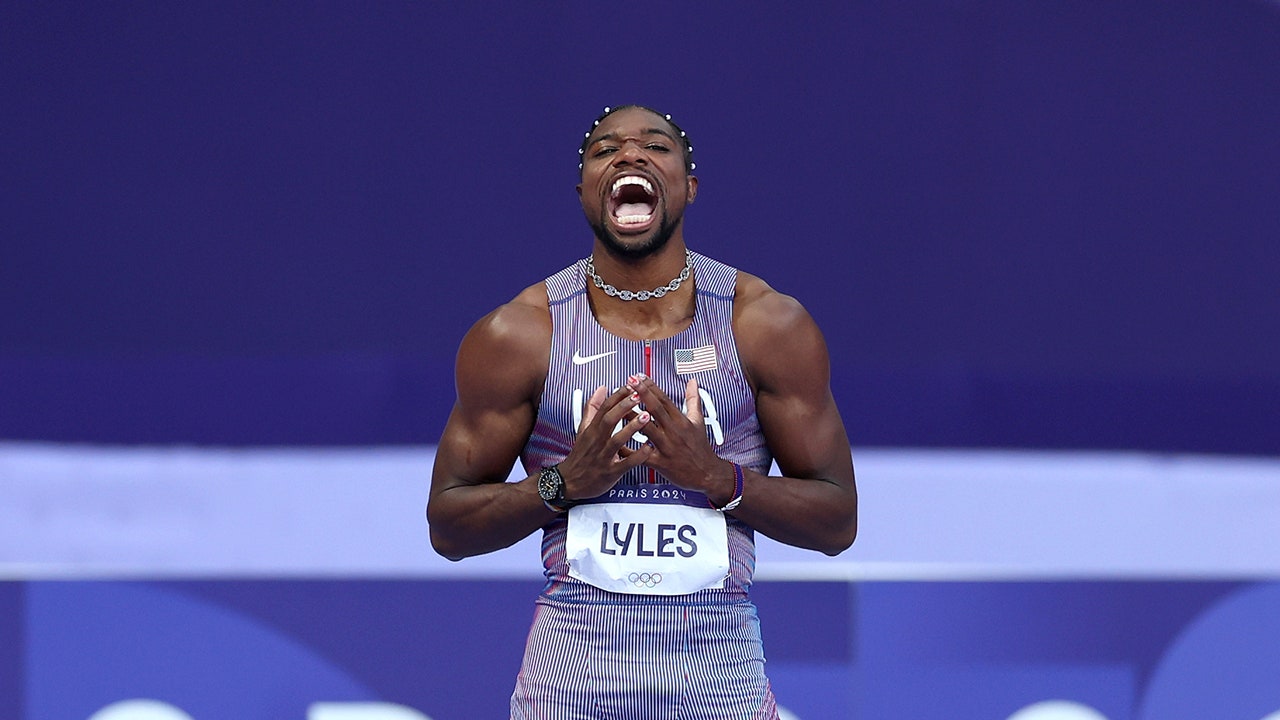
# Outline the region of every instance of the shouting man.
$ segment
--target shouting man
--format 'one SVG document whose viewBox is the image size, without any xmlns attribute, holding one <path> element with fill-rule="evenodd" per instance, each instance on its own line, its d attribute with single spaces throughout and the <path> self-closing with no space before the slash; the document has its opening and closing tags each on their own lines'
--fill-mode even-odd
<svg viewBox="0 0 1280 720">
<path fill-rule="evenodd" d="M 748 594 L 755 564 L 754 533 L 835 556 L 853 544 L 857 529 L 857 499 L 849 441 L 830 389 L 828 352 L 822 334 L 803 306 L 759 279 L 687 249 L 683 231 L 684 212 L 698 194 L 691 143 L 670 117 L 638 105 L 606 109 L 582 141 L 578 196 L 594 237 L 591 255 L 525 290 L 477 322 L 462 342 L 457 361 L 457 399 L 438 449 L 427 512 L 436 551 L 453 560 L 506 548 L 540 529 L 546 585 L 539 598 L 511 703 L 512 719 L 587 720 L 653 717 L 711 720 L 776 718 L 756 612 Z M 529 477 L 506 482 L 518 457 Z"/>
</svg>

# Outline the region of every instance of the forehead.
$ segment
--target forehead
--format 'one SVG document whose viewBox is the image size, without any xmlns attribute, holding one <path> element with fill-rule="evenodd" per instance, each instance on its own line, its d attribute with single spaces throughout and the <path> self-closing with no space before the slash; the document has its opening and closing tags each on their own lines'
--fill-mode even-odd
<svg viewBox="0 0 1280 720">
<path fill-rule="evenodd" d="M 676 134 L 672 125 L 663 117 L 653 112 L 640 108 L 629 108 L 612 113 L 604 118 L 592 132 L 588 140 L 588 145 L 603 140 L 625 137 L 640 137 L 656 135 L 674 139 Z"/>
</svg>

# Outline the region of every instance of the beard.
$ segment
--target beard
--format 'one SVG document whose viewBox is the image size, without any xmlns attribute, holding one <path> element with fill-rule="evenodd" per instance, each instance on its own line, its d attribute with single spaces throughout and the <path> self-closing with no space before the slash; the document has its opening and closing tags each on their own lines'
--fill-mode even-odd
<svg viewBox="0 0 1280 720">
<path fill-rule="evenodd" d="M 608 253 L 615 257 L 626 259 L 639 259 L 653 255 L 663 248 L 671 238 L 678 227 L 682 218 L 678 217 L 672 221 L 662 209 L 658 226 L 647 238 L 641 238 L 630 241 L 612 232 L 603 217 L 597 220 L 588 220 L 589 225 Z"/>
</svg>

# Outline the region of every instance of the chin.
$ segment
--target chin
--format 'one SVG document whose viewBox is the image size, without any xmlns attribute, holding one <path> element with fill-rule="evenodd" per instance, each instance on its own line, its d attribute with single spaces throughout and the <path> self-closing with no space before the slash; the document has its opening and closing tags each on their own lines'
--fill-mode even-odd
<svg viewBox="0 0 1280 720">
<path fill-rule="evenodd" d="M 635 259 L 651 256 L 663 248 L 673 236 L 677 225 L 663 221 L 658 226 L 647 233 L 635 235 L 619 235 L 602 222 L 590 224 L 594 233 L 610 254 L 619 257 Z"/>
</svg>

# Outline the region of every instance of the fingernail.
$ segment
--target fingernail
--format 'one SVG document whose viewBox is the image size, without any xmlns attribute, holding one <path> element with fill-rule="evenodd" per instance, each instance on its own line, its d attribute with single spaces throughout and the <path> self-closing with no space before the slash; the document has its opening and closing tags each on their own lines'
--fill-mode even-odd
<svg viewBox="0 0 1280 720">
<path fill-rule="evenodd" d="M 638 419 L 643 423 L 647 423 L 650 419 L 650 415 L 647 411 L 643 411 L 639 414 Z"/>
</svg>

